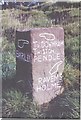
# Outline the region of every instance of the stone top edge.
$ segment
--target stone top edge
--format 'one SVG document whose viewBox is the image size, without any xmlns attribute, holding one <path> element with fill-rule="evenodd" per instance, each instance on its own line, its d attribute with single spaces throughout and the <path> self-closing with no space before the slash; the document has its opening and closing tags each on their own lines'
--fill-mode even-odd
<svg viewBox="0 0 81 120">
<path fill-rule="evenodd" d="M 22 32 L 27 31 L 31 31 L 32 29 L 32 31 L 36 30 L 40 30 L 49 29 L 59 29 L 64 30 L 63 27 L 57 27 L 59 26 L 55 27 L 46 27 L 36 28 L 24 29 L 17 29 L 16 31 Z"/>
</svg>

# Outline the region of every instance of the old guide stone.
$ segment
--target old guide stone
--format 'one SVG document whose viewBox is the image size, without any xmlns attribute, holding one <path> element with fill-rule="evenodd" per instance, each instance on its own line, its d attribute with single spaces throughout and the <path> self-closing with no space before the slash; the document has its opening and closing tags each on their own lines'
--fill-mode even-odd
<svg viewBox="0 0 81 120">
<path fill-rule="evenodd" d="M 32 90 L 32 92 L 33 100 L 37 102 L 39 104 L 47 103 L 53 99 L 58 95 L 59 95 L 63 92 L 62 81 L 62 75 L 64 67 L 64 32 L 63 28 L 59 27 L 56 27 L 52 28 L 36 28 L 29 31 L 17 31 L 16 37 L 17 35 L 16 44 L 16 49 L 17 67 L 17 76 L 19 77 L 18 79 L 22 78 L 26 79 L 26 82 L 29 81 L 28 86 L 26 89 L 30 92 L 29 85 Z"/>
</svg>

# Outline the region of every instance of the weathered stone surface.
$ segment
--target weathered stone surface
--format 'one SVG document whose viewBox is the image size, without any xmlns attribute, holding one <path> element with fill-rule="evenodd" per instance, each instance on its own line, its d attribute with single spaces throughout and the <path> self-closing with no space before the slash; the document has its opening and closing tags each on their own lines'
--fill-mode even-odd
<svg viewBox="0 0 81 120">
<path fill-rule="evenodd" d="M 34 91 L 33 92 L 34 100 L 38 102 L 38 104 L 42 104 L 48 102 L 52 99 L 56 97 L 58 95 L 62 93 L 63 89 L 63 87 L 61 85 L 62 79 L 62 75 L 61 77 L 64 67 L 64 33 L 63 28 L 57 27 L 53 28 L 44 28 L 36 29 L 31 32 L 32 44 L 32 49 L 34 57 L 32 60 L 32 69 L 33 83 L 33 87 Z"/>
<path fill-rule="evenodd" d="M 31 51 L 31 40 L 30 31 L 17 31 L 16 34 L 16 43 L 15 41 L 16 47 L 16 78 L 18 82 L 18 86 L 24 93 L 25 91 L 29 93 L 29 96 L 33 95 L 32 94 L 32 66 Z"/>
<path fill-rule="evenodd" d="M 39 104 L 47 103 L 52 100 L 51 99 L 55 98 L 55 97 L 63 92 L 63 88 L 61 84 L 62 82 L 62 74 L 64 67 L 64 33 L 63 28 L 59 27 L 56 27 L 52 28 L 39 28 L 33 29 L 29 31 L 21 31 L 22 35 L 20 34 L 17 40 L 16 45 L 16 53 L 18 66 L 17 69 L 17 75 L 22 74 L 20 75 L 21 77 L 19 78 L 26 79 L 27 81 L 29 80 L 32 85 L 33 89 L 33 97 L 34 101 L 35 101 Z M 22 70 L 22 66 L 24 65 L 23 70 L 23 72 L 19 72 Z M 19 61 L 23 61 L 21 62 L 19 64 Z M 29 67 L 30 65 L 31 67 Z M 31 70 L 29 69 L 31 68 Z M 28 87 L 27 88 L 28 90 Z"/>
</svg>

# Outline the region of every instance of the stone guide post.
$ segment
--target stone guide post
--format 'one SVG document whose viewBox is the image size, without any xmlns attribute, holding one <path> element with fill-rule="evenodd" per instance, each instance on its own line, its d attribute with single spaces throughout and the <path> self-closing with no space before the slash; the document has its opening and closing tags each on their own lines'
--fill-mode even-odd
<svg viewBox="0 0 81 120">
<path fill-rule="evenodd" d="M 47 103 L 51 101 L 51 99 L 53 99 L 58 95 L 60 95 L 63 91 L 64 87 L 63 89 L 62 82 L 63 82 L 62 78 L 62 74 L 64 69 L 64 31 L 62 27 L 55 27 L 53 28 L 37 28 L 25 31 L 17 31 L 16 34 L 16 49 L 17 67 L 17 78 L 20 79 L 25 80 L 26 84 L 26 88 L 25 89 L 30 92 L 31 90 L 32 92 L 33 100 L 37 102 L 37 104 L 42 105 L 43 103 Z"/>
</svg>

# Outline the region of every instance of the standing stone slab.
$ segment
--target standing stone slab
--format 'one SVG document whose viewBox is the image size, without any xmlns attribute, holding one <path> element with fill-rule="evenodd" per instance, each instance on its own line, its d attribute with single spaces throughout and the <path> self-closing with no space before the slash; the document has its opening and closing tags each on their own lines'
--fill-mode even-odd
<svg viewBox="0 0 81 120">
<path fill-rule="evenodd" d="M 34 57 L 32 60 L 32 69 L 33 83 L 33 87 L 34 91 L 33 92 L 34 100 L 40 104 L 46 103 L 50 101 L 50 100 L 54 98 L 58 95 L 62 93 L 63 89 L 62 85 L 61 87 L 62 78 L 62 74 L 64 67 L 64 33 L 63 28 L 59 27 L 56 27 L 52 28 L 44 28 L 36 29 L 31 32 L 32 44 L 32 50 Z"/>
<path fill-rule="evenodd" d="M 17 32 L 16 48 L 17 66 L 17 78 L 19 79 L 24 77 L 25 80 L 28 84 L 27 88 L 26 86 L 27 91 L 29 91 L 30 93 L 29 87 L 30 89 L 32 85 L 32 90 L 33 100 L 37 102 L 40 105 L 44 103 L 47 103 L 63 92 L 63 88 L 61 84 L 62 82 L 62 75 L 64 67 L 64 33 L 63 28 L 59 27 L 56 27 L 52 28 L 39 28 L 33 29 L 29 31 L 21 31 L 19 36 Z M 31 85 L 29 84 L 30 82 L 31 84 Z M 23 67 L 23 71 L 22 69 Z"/>
</svg>

